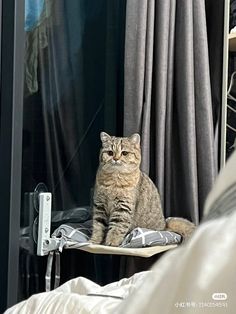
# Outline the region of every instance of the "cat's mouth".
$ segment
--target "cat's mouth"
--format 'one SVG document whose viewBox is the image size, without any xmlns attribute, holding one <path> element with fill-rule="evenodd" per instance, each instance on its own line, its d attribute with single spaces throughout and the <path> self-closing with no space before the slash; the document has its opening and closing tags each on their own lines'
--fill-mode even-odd
<svg viewBox="0 0 236 314">
<path fill-rule="evenodd" d="M 117 160 L 112 160 L 111 163 L 113 166 L 121 166 L 122 164 L 123 163 L 119 160 L 115 161 Z"/>
</svg>

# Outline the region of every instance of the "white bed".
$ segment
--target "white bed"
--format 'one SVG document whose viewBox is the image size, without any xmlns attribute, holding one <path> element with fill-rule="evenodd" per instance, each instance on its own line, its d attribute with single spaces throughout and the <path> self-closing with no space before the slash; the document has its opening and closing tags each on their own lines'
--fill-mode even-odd
<svg viewBox="0 0 236 314">
<path fill-rule="evenodd" d="M 131 277 L 102 287 L 84 278 L 75 278 L 53 291 L 37 294 L 7 310 L 5 314 L 52 313 L 77 313 L 86 314 L 90 313 L 135 314 L 146 314 L 205 313 L 234 314 L 236 307 L 235 293 L 236 289 L 236 190 L 236 152 L 235 152 L 220 175 L 206 202 L 205 215 L 208 219 L 199 226 L 188 243 L 182 245 L 175 249 L 168 252 L 152 267 L 151 271 L 138 273 Z"/>
<path fill-rule="evenodd" d="M 236 287 L 236 254 L 235 250 L 236 244 L 236 212 L 229 216 L 206 222 L 199 227 L 192 239 L 188 243 L 166 253 L 153 267 L 151 271 L 138 273 L 128 279 L 123 279 L 117 282 L 102 287 L 87 279 L 80 277 L 69 281 L 53 291 L 34 295 L 27 300 L 20 303 L 7 310 L 5 314 L 51 313 L 79 313 L 83 314 L 96 313 L 142 314 L 189 313 L 231 313 L 235 313 L 236 303 L 235 295 Z M 213 300 L 213 294 L 221 292 L 227 295 L 227 300 Z"/>
</svg>

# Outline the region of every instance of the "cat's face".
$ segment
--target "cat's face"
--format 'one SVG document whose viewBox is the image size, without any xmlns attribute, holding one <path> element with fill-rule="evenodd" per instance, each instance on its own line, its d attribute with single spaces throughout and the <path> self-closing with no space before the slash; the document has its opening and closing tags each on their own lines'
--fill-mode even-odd
<svg viewBox="0 0 236 314">
<path fill-rule="evenodd" d="M 140 138 L 139 134 L 134 134 L 130 137 L 117 137 L 111 136 L 104 132 L 101 133 L 102 148 L 100 154 L 100 165 L 105 171 L 110 172 L 117 171 L 126 173 L 130 173 L 134 171 L 139 168 L 141 161 Z"/>
</svg>

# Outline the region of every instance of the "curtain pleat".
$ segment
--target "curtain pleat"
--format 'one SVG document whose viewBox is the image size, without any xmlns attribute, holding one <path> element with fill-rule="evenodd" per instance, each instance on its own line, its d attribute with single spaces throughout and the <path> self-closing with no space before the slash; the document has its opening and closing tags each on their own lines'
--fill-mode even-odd
<svg viewBox="0 0 236 314">
<path fill-rule="evenodd" d="M 124 134 L 128 136 L 132 133 L 139 132 L 142 137 L 142 170 L 149 174 L 158 187 L 166 216 L 181 216 L 198 223 L 202 215 L 204 201 L 215 179 L 216 171 L 213 125 L 211 91 L 205 7 L 205 0 L 172 0 L 160 1 L 127 0 L 125 52 L 124 124 Z"/>
</svg>

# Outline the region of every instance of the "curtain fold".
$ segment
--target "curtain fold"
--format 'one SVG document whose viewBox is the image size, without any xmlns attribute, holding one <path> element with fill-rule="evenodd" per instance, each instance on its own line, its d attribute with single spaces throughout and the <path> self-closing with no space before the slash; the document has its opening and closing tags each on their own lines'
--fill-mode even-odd
<svg viewBox="0 0 236 314">
<path fill-rule="evenodd" d="M 142 169 L 155 181 L 160 193 L 164 210 L 166 216 L 184 216 L 197 224 L 202 215 L 203 204 L 215 178 L 216 171 L 212 107 L 206 20 L 204 0 L 164 0 L 127 0 L 126 19 L 125 62 L 124 117 L 124 134 L 129 135 L 134 132 L 139 132 L 142 137 Z"/>
</svg>

